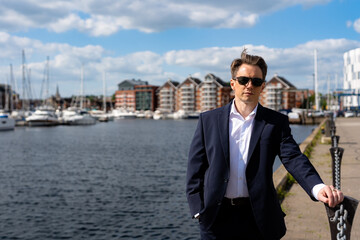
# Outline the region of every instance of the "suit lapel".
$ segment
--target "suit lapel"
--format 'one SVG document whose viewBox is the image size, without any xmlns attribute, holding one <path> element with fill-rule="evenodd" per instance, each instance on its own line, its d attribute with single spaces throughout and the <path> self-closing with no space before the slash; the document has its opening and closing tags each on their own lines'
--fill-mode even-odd
<svg viewBox="0 0 360 240">
<path fill-rule="evenodd" d="M 220 139 L 221 137 L 220 141 L 223 149 L 224 155 L 225 160 L 229 168 L 230 164 L 229 159 L 230 159 L 229 152 L 229 117 L 232 101 L 226 105 L 220 113 L 219 111 L 218 120 L 218 124 Z"/>
<path fill-rule="evenodd" d="M 249 146 L 248 158 L 250 161 L 253 152 L 258 141 L 260 137 L 262 132 L 265 125 L 265 121 L 263 119 L 263 108 L 259 103 L 256 115 L 254 121 L 254 123 Z"/>
</svg>

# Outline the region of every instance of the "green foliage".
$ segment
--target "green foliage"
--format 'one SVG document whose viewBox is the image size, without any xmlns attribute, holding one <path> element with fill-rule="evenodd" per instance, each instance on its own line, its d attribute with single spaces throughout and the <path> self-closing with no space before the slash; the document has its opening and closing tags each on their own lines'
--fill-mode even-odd
<svg viewBox="0 0 360 240">
<path fill-rule="evenodd" d="M 277 190 L 277 195 L 280 202 L 282 202 L 287 195 L 289 194 L 289 190 L 290 190 L 292 186 L 296 181 L 292 175 L 288 173 L 287 174 L 286 178 L 286 183 Z"/>
</svg>

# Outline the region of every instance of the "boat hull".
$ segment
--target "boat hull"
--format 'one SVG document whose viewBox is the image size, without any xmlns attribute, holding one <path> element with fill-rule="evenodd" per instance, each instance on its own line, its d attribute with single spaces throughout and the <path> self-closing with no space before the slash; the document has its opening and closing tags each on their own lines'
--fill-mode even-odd
<svg viewBox="0 0 360 240">
<path fill-rule="evenodd" d="M 15 126 L 15 120 L 10 118 L 0 118 L 0 131 L 5 131 L 14 130 Z"/>
<path fill-rule="evenodd" d="M 28 125 L 28 126 L 32 127 L 37 126 L 55 126 L 59 124 L 60 123 L 56 120 L 57 121 L 51 120 L 30 120 L 32 121 L 27 121 Z"/>
</svg>

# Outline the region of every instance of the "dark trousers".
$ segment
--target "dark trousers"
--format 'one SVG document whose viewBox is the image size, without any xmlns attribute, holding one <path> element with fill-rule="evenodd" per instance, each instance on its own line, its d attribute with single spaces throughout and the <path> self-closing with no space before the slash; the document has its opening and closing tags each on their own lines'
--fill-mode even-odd
<svg viewBox="0 0 360 240">
<path fill-rule="evenodd" d="M 200 231 L 202 240 L 255 240 L 262 240 L 263 238 L 256 224 L 251 207 L 250 202 L 246 202 L 240 205 L 231 205 L 229 201 L 223 201 L 218 214 L 214 223 L 210 230 L 205 230 L 201 223 L 201 216 L 200 219 Z"/>
</svg>

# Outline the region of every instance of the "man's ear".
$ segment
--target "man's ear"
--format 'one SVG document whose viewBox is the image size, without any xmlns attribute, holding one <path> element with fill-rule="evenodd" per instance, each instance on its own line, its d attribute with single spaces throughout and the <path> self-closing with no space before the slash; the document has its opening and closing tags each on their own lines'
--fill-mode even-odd
<svg viewBox="0 0 360 240">
<path fill-rule="evenodd" d="M 234 89 L 235 91 L 235 81 L 232 79 L 230 79 L 230 85 L 233 91 Z"/>
<path fill-rule="evenodd" d="M 266 85 L 265 81 L 261 86 L 261 91 L 260 91 L 261 93 L 264 89 Z"/>
</svg>

